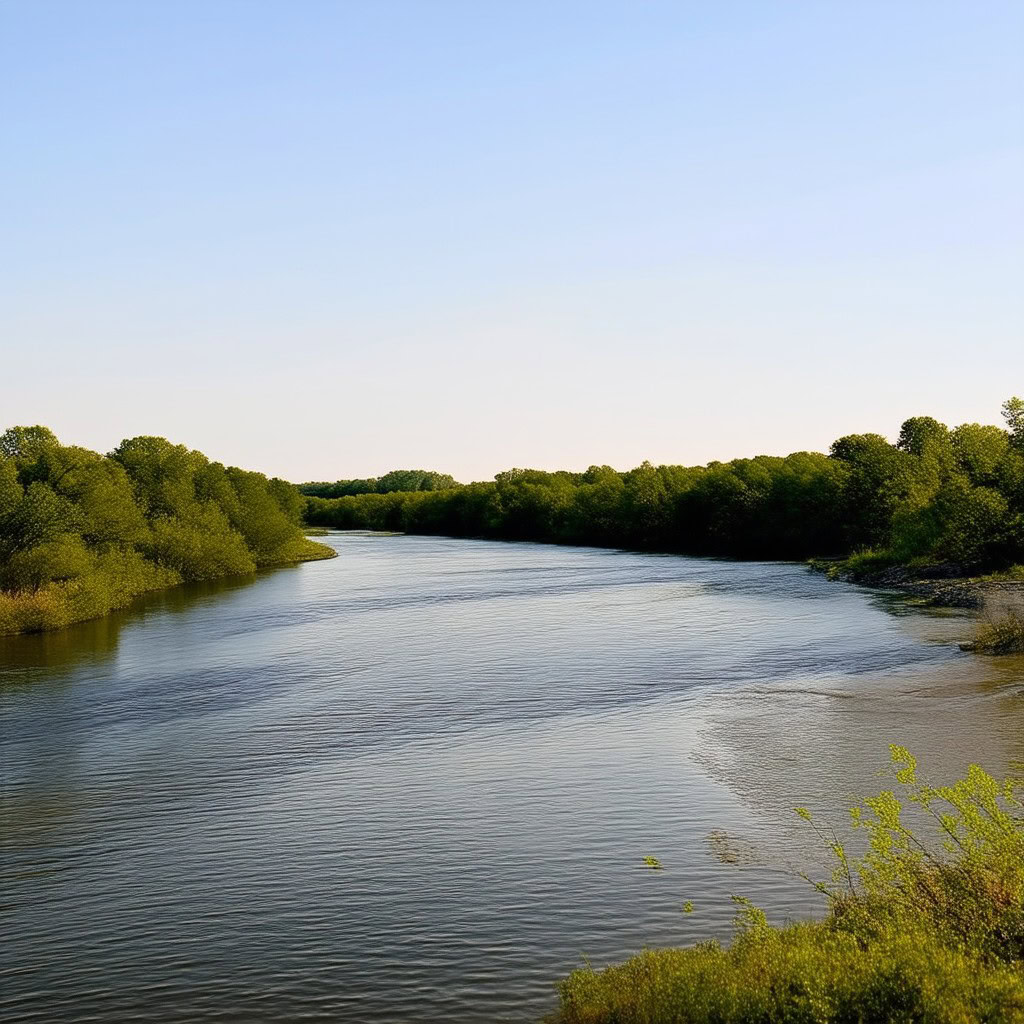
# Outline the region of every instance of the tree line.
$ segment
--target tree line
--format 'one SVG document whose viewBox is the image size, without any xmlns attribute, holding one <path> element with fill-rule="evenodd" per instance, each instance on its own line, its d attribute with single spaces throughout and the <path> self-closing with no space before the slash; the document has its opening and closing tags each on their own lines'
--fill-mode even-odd
<svg viewBox="0 0 1024 1024">
<path fill-rule="evenodd" d="M 499 473 L 493 481 L 439 489 L 307 498 L 305 514 L 309 524 L 341 528 L 612 546 L 643 550 L 765 559 L 850 558 L 850 566 L 861 571 L 893 564 L 948 562 L 970 569 L 997 568 L 1024 562 L 1024 401 L 1013 397 L 1002 406 L 1006 427 L 968 423 L 952 429 L 926 415 L 905 420 L 895 445 L 876 433 L 852 434 L 835 440 L 828 455 L 804 451 L 784 457 L 761 456 L 693 467 L 643 464 L 626 472 L 596 465 L 581 473 L 514 469 Z"/>
<path fill-rule="evenodd" d="M 595 545 L 692 554 L 774 559 L 838 556 L 860 572 L 894 564 L 947 561 L 965 569 L 995 569 L 1024 563 L 1024 402 L 1014 397 L 1002 407 L 1006 427 L 965 423 L 953 429 L 926 415 L 906 420 L 895 444 L 874 433 L 847 435 L 834 442 L 828 455 L 803 451 L 785 457 L 761 456 L 693 467 L 643 464 L 626 472 L 595 465 L 582 473 L 511 469 L 486 482 L 462 485 L 442 473 L 405 469 L 371 480 L 297 486 L 223 464 L 158 436 L 129 438 L 107 455 L 63 444 L 45 427 L 13 427 L 0 435 L 0 634 L 52 628 L 106 613 L 148 590 L 188 581 L 249 573 L 261 567 L 333 555 L 333 550 L 304 538 L 301 525 Z M 310 491 L 353 487 L 358 491 L 330 498 Z"/>
<path fill-rule="evenodd" d="M 104 614 L 143 592 L 180 583 L 254 572 L 259 567 L 333 555 L 332 549 L 305 539 L 301 526 L 304 498 L 292 483 L 210 461 L 205 455 L 159 437 L 128 438 L 107 455 L 60 443 L 48 427 L 12 427 L 0 436 L 0 634 L 48 629 Z"/>
<path fill-rule="evenodd" d="M 302 495 L 330 498 L 372 493 L 377 494 L 385 494 L 399 491 L 404 492 L 431 491 L 443 490 L 461 486 L 452 476 L 432 471 L 431 470 L 394 470 L 378 478 L 340 480 L 333 482 L 311 482 L 298 485 Z"/>
</svg>

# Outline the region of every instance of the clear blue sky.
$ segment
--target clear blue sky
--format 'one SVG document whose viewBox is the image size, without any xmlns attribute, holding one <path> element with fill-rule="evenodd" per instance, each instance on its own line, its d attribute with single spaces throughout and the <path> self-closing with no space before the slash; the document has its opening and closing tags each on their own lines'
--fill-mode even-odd
<svg viewBox="0 0 1024 1024">
<path fill-rule="evenodd" d="M 684 462 L 826 447 L 838 434 L 869 429 L 893 436 L 905 416 L 926 412 L 950 422 L 997 421 L 1001 400 L 1024 389 L 1024 4 L 1014 2 L 521 2 L 346 2 L 6 0 L 0 5 L 3 243 L 0 249 L 0 424 L 46 422 L 67 442 L 107 450 L 126 435 L 160 433 L 225 461 L 297 479 L 357 476 L 422 465 L 477 479 L 511 466 L 583 468 L 592 463 Z"/>
</svg>

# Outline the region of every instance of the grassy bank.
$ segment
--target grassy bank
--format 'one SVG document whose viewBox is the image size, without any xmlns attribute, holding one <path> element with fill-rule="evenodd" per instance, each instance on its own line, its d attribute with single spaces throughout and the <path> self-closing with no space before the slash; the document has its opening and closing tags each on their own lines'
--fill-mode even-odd
<svg viewBox="0 0 1024 1024">
<path fill-rule="evenodd" d="M 853 826 L 867 833 L 868 851 L 863 858 L 851 858 L 839 841 L 822 833 L 835 858 L 833 879 L 815 885 L 828 896 L 830 908 L 825 920 L 772 928 L 757 909 L 739 900 L 736 940 L 727 948 L 712 941 L 684 949 L 647 951 L 616 967 L 576 970 L 560 984 L 560 1006 L 549 1024 L 845 1024 L 849 1022 L 1018 1023 L 1024 1019 L 1024 828 L 1020 780 L 998 782 L 976 766 L 952 786 L 934 788 L 918 779 L 914 759 L 902 748 L 892 748 L 897 786 L 853 810 Z M 930 816 L 944 841 L 931 846 L 904 824 L 902 800 L 918 805 Z"/>
<path fill-rule="evenodd" d="M 100 556 L 88 573 L 78 578 L 49 583 L 36 589 L 16 591 L 0 591 L 0 636 L 53 630 L 98 617 L 128 606 L 134 599 L 145 593 L 178 585 L 186 581 L 180 573 L 167 567 L 149 564 L 138 554 L 122 553 Z M 276 561 L 265 563 L 262 568 L 336 557 L 336 552 L 328 546 L 299 538 L 284 550 Z"/>
</svg>

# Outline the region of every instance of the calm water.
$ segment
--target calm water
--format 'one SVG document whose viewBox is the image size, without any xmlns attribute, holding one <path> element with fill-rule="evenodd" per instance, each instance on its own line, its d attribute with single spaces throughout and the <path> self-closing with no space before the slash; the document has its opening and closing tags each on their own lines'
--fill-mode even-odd
<svg viewBox="0 0 1024 1024">
<path fill-rule="evenodd" d="M 48 636 L 0 639 L 2 775 L 0 1016 L 6 1021 L 530 1021 L 554 1005 L 553 982 L 585 956 L 597 965 L 648 947 L 728 934 L 731 891 L 750 896 L 778 920 L 813 913 L 816 902 L 791 868 L 813 866 L 815 855 L 788 809 L 798 803 L 837 813 L 854 795 L 879 789 L 878 771 L 892 739 L 911 745 L 940 779 L 974 759 L 997 771 L 1024 755 L 1024 663 L 964 656 L 952 644 L 971 628 L 965 616 L 910 613 L 891 600 L 811 575 L 800 566 L 718 562 L 587 549 L 338 533 L 328 538 L 342 556 L 226 585 L 169 591 L 122 615 Z M 643 869 L 646 854 L 659 856 L 665 871 Z"/>
</svg>

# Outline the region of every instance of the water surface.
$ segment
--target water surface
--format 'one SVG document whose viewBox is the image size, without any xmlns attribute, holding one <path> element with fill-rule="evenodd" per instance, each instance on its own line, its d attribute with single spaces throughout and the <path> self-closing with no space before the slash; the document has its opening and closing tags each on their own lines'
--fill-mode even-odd
<svg viewBox="0 0 1024 1024">
<path fill-rule="evenodd" d="M 970 625 L 964 614 L 925 615 L 859 588 L 829 582 L 797 565 L 724 562 L 591 549 L 333 533 L 341 557 L 236 581 L 152 595 L 127 612 L 47 636 L 0 638 L 0 740 L 2 744 L 0 1013 L 6 1021 L 530 1021 L 552 1008 L 554 980 L 586 958 L 604 964 L 642 948 L 729 934 L 732 891 L 748 895 L 779 921 L 815 912 L 815 897 L 791 870 L 817 863 L 789 808 L 802 803 L 834 816 L 855 796 L 875 790 L 889 741 L 905 742 L 942 779 L 976 759 L 995 772 L 1024 757 L 1024 668 L 1021 661 L 977 659 L 955 649 Z M 643 869 L 646 854 L 661 858 L 665 871 Z"/>
</svg>

